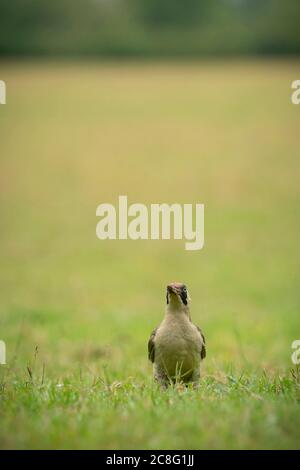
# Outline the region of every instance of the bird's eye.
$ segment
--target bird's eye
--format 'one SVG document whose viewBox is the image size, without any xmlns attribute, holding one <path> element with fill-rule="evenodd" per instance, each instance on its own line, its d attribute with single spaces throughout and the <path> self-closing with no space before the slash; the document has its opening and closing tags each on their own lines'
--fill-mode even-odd
<svg viewBox="0 0 300 470">
<path fill-rule="evenodd" d="M 180 296 L 184 305 L 187 305 L 188 301 L 187 303 L 187 291 L 186 287 L 182 287 Z"/>
</svg>

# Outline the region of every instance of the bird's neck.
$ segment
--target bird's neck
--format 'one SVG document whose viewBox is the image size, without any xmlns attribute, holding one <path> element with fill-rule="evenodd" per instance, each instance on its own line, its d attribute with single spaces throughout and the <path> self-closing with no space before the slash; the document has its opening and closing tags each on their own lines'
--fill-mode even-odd
<svg viewBox="0 0 300 470">
<path fill-rule="evenodd" d="M 176 302 L 176 303 L 171 302 L 167 305 L 166 310 L 166 316 L 167 318 L 171 316 L 173 317 L 175 316 L 178 318 L 185 318 L 191 321 L 190 311 L 188 306 L 183 305 Z"/>
</svg>

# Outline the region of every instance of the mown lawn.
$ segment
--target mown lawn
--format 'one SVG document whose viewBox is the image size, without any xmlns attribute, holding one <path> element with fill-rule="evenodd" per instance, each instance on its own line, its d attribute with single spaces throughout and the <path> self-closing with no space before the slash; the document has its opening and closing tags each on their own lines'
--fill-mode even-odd
<svg viewBox="0 0 300 470">
<path fill-rule="evenodd" d="M 0 78 L 7 83 L 7 104 L 0 107 L 0 201 L 1 219 L 0 242 L 0 338 L 7 346 L 7 366 L 0 366 L 0 448 L 300 448 L 300 370 L 291 363 L 291 341 L 300 339 L 299 292 L 300 169 L 299 156 L 300 106 L 290 104 L 291 82 L 300 76 L 299 61 L 250 60 L 175 64 L 149 63 L 110 64 L 47 62 L 0 62 Z M 163 317 L 166 284 L 174 279 L 186 282 L 192 297 L 191 315 L 207 337 L 207 353 L 200 390 L 184 389 L 180 385 L 163 393 L 151 380 L 151 367 L 147 360 L 148 335 Z M 126 194 L 130 202 L 205 203 L 205 248 L 198 252 L 184 251 L 184 241 L 99 241 L 95 234 L 97 205 L 103 202 L 116 203 L 119 195 Z"/>
</svg>

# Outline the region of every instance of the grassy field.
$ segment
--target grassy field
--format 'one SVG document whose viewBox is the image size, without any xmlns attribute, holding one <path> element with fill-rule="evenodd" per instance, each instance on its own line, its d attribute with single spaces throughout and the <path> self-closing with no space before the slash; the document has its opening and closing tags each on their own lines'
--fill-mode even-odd
<svg viewBox="0 0 300 470">
<path fill-rule="evenodd" d="M 300 372 L 291 362 L 291 342 L 300 338 L 299 293 L 300 168 L 299 151 L 300 106 L 290 104 L 291 82 L 300 76 L 299 61 L 252 61 L 205 62 L 197 64 L 128 63 L 121 64 L 0 62 L 0 78 L 7 83 L 7 105 L 0 106 L 1 210 L 0 251 L 0 338 L 7 343 L 7 366 L 0 366 L 0 448 L 300 448 Z M 207 357 L 203 365 L 203 378 L 200 390 L 184 389 L 180 385 L 163 393 L 152 381 L 150 364 L 147 359 L 147 337 L 164 315 L 165 285 L 174 279 L 187 283 L 192 299 L 191 315 L 207 337 Z M 95 234 L 97 205 L 103 202 L 117 203 L 119 194 L 127 195 L 130 202 L 205 203 L 205 248 L 198 252 L 184 251 L 184 241 L 99 241 Z"/>
</svg>

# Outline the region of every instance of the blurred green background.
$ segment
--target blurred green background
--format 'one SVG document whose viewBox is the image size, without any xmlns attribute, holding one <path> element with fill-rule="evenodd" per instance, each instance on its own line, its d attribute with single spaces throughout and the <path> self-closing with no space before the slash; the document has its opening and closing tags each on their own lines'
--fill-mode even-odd
<svg viewBox="0 0 300 470">
<path fill-rule="evenodd" d="M 7 367 L 0 366 L 0 447 L 208 448 L 299 447 L 299 375 L 291 375 L 291 342 L 300 336 L 299 307 L 299 172 L 299 107 L 291 104 L 291 82 L 300 77 L 299 48 L 299 2 L 257 1 L 189 2 L 162 1 L 26 2 L 0 2 L 0 78 L 7 84 L 7 104 L 0 107 L 1 208 L 0 337 L 7 345 Z M 174 279 L 187 283 L 192 299 L 192 318 L 206 334 L 208 354 L 203 366 L 203 385 L 199 395 L 193 390 L 161 392 L 153 388 L 147 356 L 148 335 L 164 316 L 165 285 Z M 130 203 L 205 203 L 205 248 L 197 252 L 184 251 L 184 241 L 99 241 L 96 237 L 96 207 L 103 202 L 117 203 L 119 194 L 127 195 Z M 222 54 L 284 53 L 294 57 L 213 57 Z M 114 60 L 104 62 L 94 59 L 110 55 Z M 69 60 L 75 54 L 86 60 Z M 201 60 L 182 60 L 192 56 Z M 138 58 L 153 57 L 147 62 Z"/>
<path fill-rule="evenodd" d="M 40 0 L 0 0 L 0 53 L 8 55 L 42 55 L 105 56 L 124 57 L 128 56 L 145 57 L 159 56 L 163 57 L 176 56 L 186 57 L 203 55 L 242 54 L 300 54 L 300 34 L 299 29 L 300 5 L 298 0 L 118 0 L 56 0 L 49 1 Z"/>
</svg>

